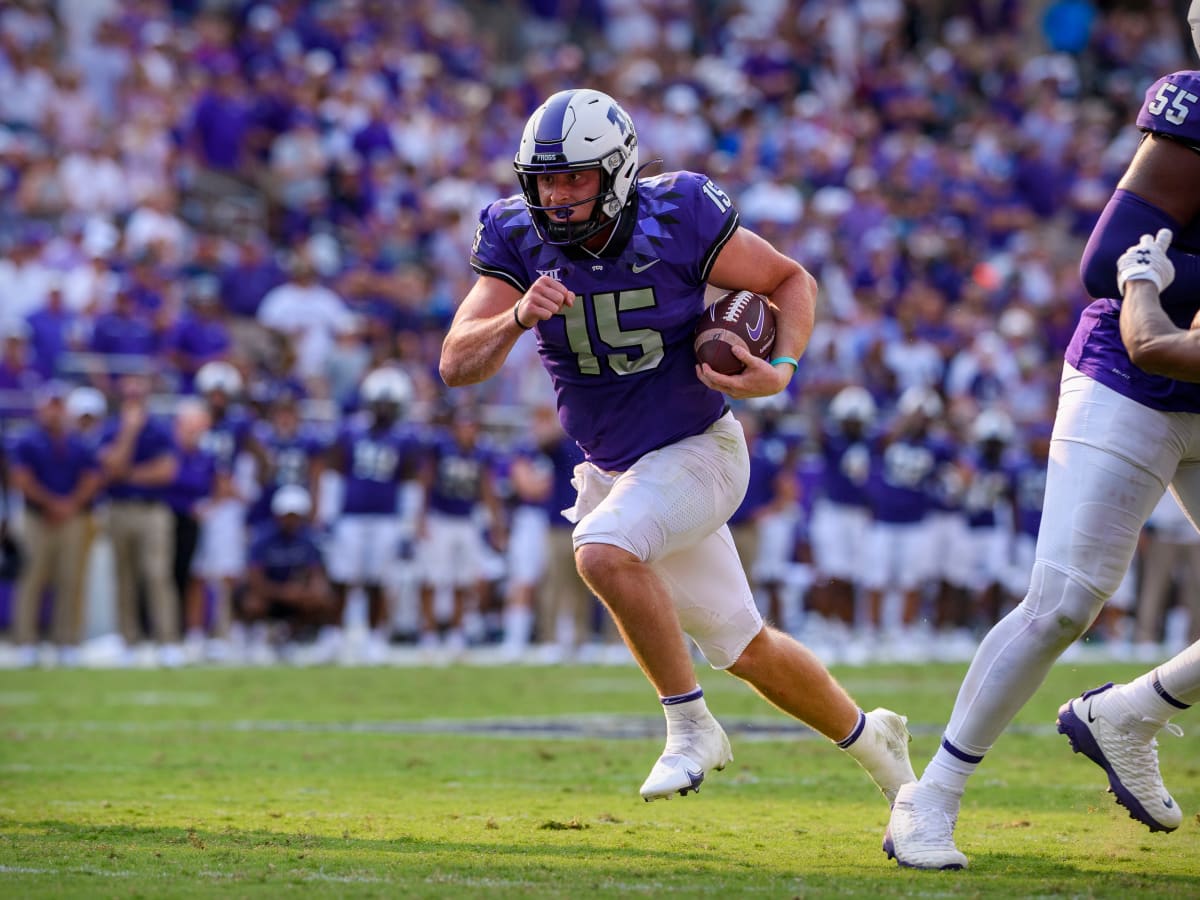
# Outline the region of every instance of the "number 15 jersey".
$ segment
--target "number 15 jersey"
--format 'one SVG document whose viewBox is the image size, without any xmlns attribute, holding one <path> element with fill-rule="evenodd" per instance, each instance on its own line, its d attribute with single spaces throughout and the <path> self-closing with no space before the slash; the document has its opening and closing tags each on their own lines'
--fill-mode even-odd
<svg viewBox="0 0 1200 900">
<path fill-rule="evenodd" d="M 704 431 L 723 413 L 724 397 L 697 380 L 693 347 L 693 327 L 703 311 L 706 282 L 716 258 L 738 227 L 738 215 L 727 195 L 705 176 L 689 172 L 672 172 L 637 182 L 635 202 L 622 213 L 608 246 L 596 256 L 580 247 L 549 246 L 540 240 L 520 194 L 494 202 L 482 211 L 471 256 L 471 267 L 481 275 L 502 279 L 523 294 L 541 274 L 557 279 L 575 294 L 575 304 L 536 326 L 539 354 L 553 381 L 561 424 L 595 466 L 607 471 L 623 471 L 648 452 Z"/>
</svg>

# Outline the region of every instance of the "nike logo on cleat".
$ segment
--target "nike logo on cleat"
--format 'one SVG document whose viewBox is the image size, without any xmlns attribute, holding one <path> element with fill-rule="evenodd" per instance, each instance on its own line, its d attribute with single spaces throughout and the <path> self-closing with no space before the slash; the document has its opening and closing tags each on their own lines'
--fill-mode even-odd
<svg viewBox="0 0 1200 900">
<path fill-rule="evenodd" d="M 1093 723 L 1096 721 L 1092 713 L 1092 702 L 1090 699 L 1087 711 L 1087 720 L 1089 724 Z"/>
<path fill-rule="evenodd" d="M 631 270 L 635 274 L 641 273 L 661 261 L 661 258 L 655 258 L 643 264 L 636 263 L 631 266 Z"/>
<path fill-rule="evenodd" d="M 1169 796 L 1163 798 L 1163 803 L 1164 807 L 1169 809 L 1174 807 L 1173 799 Z"/>
<path fill-rule="evenodd" d="M 689 769 L 685 769 L 685 772 L 689 778 L 692 790 L 698 790 L 699 786 L 703 781 L 705 776 L 703 770 L 698 770 L 694 771 Z"/>
</svg>

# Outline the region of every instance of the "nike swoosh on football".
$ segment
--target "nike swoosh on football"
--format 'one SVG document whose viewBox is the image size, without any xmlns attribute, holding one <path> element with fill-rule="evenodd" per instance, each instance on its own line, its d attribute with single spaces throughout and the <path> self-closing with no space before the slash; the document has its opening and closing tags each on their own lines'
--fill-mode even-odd
<svg viewBox="0 0 1200 900">
<path fill-rule="evenodd" d="M 633 264 L 631 267 L 633 273 L 637 274 L 651 267 L 661 261 L 661 258 L 656 258 L 644 264 Z"/>
<path fill-rule="evenodd" d="M 747 329 L 747 333 L 752 341 L 758 341 L 761 336 L 765 322 L 765 312 L 761 306 L 759 308 L 759 319 L 757 323 Z"/>
</svg>

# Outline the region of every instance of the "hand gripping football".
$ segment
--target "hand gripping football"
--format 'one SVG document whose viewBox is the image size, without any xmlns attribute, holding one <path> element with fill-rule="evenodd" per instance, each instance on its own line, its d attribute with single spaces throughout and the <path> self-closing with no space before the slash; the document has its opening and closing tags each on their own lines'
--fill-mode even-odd
<svg viewBox="0 0 1200 900">
<path fill-rule="evenodd" d="M 694 335 L 694 352 L 699 363 L 707 363 L 716 372 L 727 375 L 738 375 L 745 367 L 731 351 L 734 346 L 742 346 L 758 357 L 767 359 L 772 349 L 775 337 L 775 321 L 773 312 L 766 298 L 750 291 L 732 291 L 723 295 L 708 307 L 697 323 Z"/>
</svg>

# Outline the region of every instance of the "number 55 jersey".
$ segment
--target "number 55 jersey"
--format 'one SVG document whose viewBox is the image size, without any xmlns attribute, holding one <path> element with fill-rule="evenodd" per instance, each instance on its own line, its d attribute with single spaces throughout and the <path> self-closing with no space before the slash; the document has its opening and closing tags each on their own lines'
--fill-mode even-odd
<svg viewBox="0 0 1200 900">
<path fill-rule="evenodd" d="M 1066 353 L 1067 363 L 1105 386 L 1149 408 L 1166 412 L 1200 412 L 1200 384 L 1183 382 L 1145 372 L 1132 363 L 1121 339 L 1119 325 L 1120 301 L 1115 294 L 1115 266 L 1112 271 L 1114 296 L 1097 299 L 1085 309 Z M 1164 136 L 1200 152 L 1200 71 L 1180 71 L 1160 78 L 1147 91 L 1136 122 L 1142 132 Z M 1200 299 L 1182 287 L 1183 278 L 1177 278 L 1176 283 L 1162 293 L 1162 307 L 1178 327 L 1187 329 L 1200 304 Z M 1200 245 L 1200 220 L 1194 219 L 1176 230 L 1172 249 L 1194 253 Z M 1128 202 L 1145 206 L 1145 201 L 1129 193 Z M 1118 188 L 1117 196 L 1127 193 Z"/>
<path fill-rule="evenodd" d="M 727 195 L 705 176 L 689 172 L 674 172 L 639 181 L 631 204 L 622 211 L 607 246 L 594 254 L 580 246 L 554 246 L 541 242 L 520 194 L 495 202 L 482 211 L 470 262 L 477 274 L 501 279 L 523 293 L 543 274 L 558 280 L 575 294 L 575 304 L 536 326 L 539 354 L 555 386 L 560 422 L 594 465 L 606 471 L 624 471 L 645 453 L 704 431 L 723 414 L 724 397 L 697 380 L 692 342 L 694 323 L 703 311 L 706 282 L 716 258 L 738 227 L 738 215 Z"/>
</svg>

